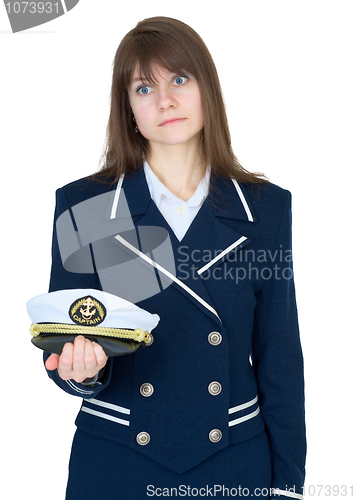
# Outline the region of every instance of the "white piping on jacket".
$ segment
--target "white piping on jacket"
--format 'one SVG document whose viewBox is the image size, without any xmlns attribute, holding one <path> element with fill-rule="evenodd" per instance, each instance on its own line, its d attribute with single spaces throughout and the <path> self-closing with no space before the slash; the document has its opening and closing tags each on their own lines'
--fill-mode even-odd
<svg viewBox="0 0 356 500">
<path fill-rule="evenodd" d="M 80 410 L 83 411 L 98 417 L 120 424 L 124 425 L 129 426 L 129 421 L 118 418 L 92 409 L 84 406 Z"/>
<path fill-rule="evenodd" d="M 84 401 L 81 411 L 85 412 L 104 419 L 112 421 L 119 424 L 128 426 L 130 425 L 129 421 L 95 410 L 84 405 L 84 403 L 88 403 L 106 408 L 116 412 L 125 414 L 130 415 L 130 409 L 117 405 L 107 402 L 92 398 Z M 259 406 L 255 411 L 249 414 L 233 420 L 228 423 L 228 426 L 234 426 L 244 422 L 258 415 L 260 411 Z M 257 395 L 253 400 L 229 409 L 227 413 L 231 414 L 249 407 L 256 403 L 258 399 Z"/>
<path fill-rule="evenodd" d="M 249 407 L 256 403 L 258 400 L 258 396 L 255 397 L 255 398 L 250 401 L 240 405 L 230 408 L 228 413 L 231 414 L 240 411 Z"/>
<path fill-rule="evenodd" d="M 121 243 L 137 255 L 143 259 L 154 267 L 159 271 L 163 273 L 187 292 L 192 296 L 206 308 L 216 316 L 221 321 L 215 309 L 211 306 L 190 288 L 175 276 L 142 252 L 132 245 L 126 240 L 119 235 L 114 237 Z"/>
<path fill-rule="evenodd" d="M 238 183 L 235 179 L 231 179 L 234 185 L 242 203 L 246 212 L 248 219 L 251 222 L 253 222 L 253 217 L 246 200 L 241 189 L 241 188 Z"/>
<path fill-rule="evenodd" d="M 198 295 L 181 281 L 164 268 L 141 252 L 119 235 L 114 237 L 132 251 L 163 273 L 180 286 L 197 300 L 205 307 L 220 319 L 214 308 L 213 308 Z M 229 252 L 248 238 L 243 235 L 240 239 L 233 243 L 208 263 L 197 271 L 197 274 L 200 275 L 212 265 Z M 116 189 L 110 217 L 111 219 L 115 218 L 124 177 L 124 173 L 119 180 Z M 239 185 L 235 179 L 231 179 L 235 187 L 246 212 L 249 221 L 253 221 L 252 215 L 245 198 Z"/>
<path fill-rule="evenodd" d="M 118 181 L 118 183 L 116 189 L 113 203 L 111 212 L 110 219 L 114 219 L 116 216 L 117 209 L 122 185 L 124 179 L 124 175 L 122 175 Z"/>
<path fill-rule="evenodd" d="M 204 266 L 197 271 L 197 275 L 202 273 L 217 261 L 234 248 L 241 244 L 241 243 L 247 239 L 247 237 L 243 236 L 241 238 L 232 244 L 223 251 L 220 253 L 213 259 Z"/>
<path fill-rule="evenodd" d="M 249 414 L 231 421 L 229 423 L 229 427 L 232 426 L 239 424 L 254 417 L 258 415 L 260 411 L 260 410 L 259 406 L 255 411 Z"/>
<path fill-rule="evenodd" d="M 202 274 L 205 271 L 212 265 L 229 252 L 234 248 L 247 239 L 247 237 L 243 236 L 241 238 L 228 247 L 209 262 L 204 266 L 197 271 L 198 275 Z M 235 179 L 231 179 L 239 196 L 245 210 L 247 217 L 250 222 L 254 221 L 252 214 L 246 200 L 240 187 L 238 183 Z"/>
<path fill-rule="evenodd" d="M 104 407 L 120 413 L 128 414 L 129 415 L 130 414 L 130 410 L 126 408 L 103 401 L 92 398 L 93 399 L 87 399 L 86 401 L 92 404 Z"/>
<path fill-rule="evenodd" d="M 130 410 L 121 406 L 116 405 L 108 402 L 92 398 L 93 399 L 88 399 L 84 401 L 81 410 L 85 412 L 104 419 L 112 421 L 119 424 L 129 426 L 129 421 L 111 415 L 106 413 L 101 412 L 85 406 L 85 403 L 89 403 L 95 405 L 120 413 L 130 415 Z"/>
</svg>

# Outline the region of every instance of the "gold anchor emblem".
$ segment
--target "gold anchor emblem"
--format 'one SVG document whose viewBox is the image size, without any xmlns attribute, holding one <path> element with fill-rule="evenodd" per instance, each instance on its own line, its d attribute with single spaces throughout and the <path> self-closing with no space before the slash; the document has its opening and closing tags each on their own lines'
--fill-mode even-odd
<svg viewBox="0 0 356 500">
<path fill-rule="evenodd" d="M 82 306 L 80 309 L 80 312 L 82 315 L 84 319 L 88 320 L 92 318 L 92 317 L 96 312 L 95 304 L 94 303 L 90 297 L 88 297 L 83 304 L 84 308 L 84 310 Z"/>
</svg>

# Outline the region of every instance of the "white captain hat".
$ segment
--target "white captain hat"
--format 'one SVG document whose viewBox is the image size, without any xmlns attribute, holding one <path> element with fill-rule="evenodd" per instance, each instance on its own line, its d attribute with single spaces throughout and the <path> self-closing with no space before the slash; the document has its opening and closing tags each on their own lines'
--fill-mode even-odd
<svg viewBox="0 0 356 500">
<path fill-rule="evenodd" d="M 61 354 L 63 346 L 66 342 L 73 342 L 76 336 L 81 335 L 101 345 L 108 356 L 122 355 L 131 353 L 150 342 L 151 332 L 157 325 L 160 319 L 157 314 L 153 314 L 124 299 L 109 293 L 93 289 L 71 289 L 52 292 L 34 297 L 27 302 L 27 311 L 32 322 L 31 326 L 32 342 L 35 346 L 49 352 Z"/>
</svg>

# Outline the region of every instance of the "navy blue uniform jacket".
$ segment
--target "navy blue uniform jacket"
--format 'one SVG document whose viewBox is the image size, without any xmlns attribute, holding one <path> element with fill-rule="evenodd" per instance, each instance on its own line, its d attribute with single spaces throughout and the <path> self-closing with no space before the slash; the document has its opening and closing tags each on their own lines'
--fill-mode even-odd
<svg viewBox="0 0 356 500">
<path fill-rule="evenodd" d="M 150 197 L 143 169 L 125 178 L 122 185 L 134 225 L 164 227 L 169 233 L 176 266 L 176 279 L 158 293 L 141 301 L 137 305 L 160 316 L 160 322 L 153 332 L 154 343 L 128 356 L 109 358 L 101 383 L 91 387 L 59 378 L 57 371 L 47 373 L 66 392 L 84 399 L 75 424 L 83 431 L 124 444 L 150 457 L 178 473 L 182 473 L 228 446 L 251 438 L 266 430 L 270 446 L 274 488 L 294 488 L 298 498 L 304 481 L 305 441 L 303 365 L 298 326 L 291 256 L 291 197 L 289 192 L 270 183 L 259 185 L 239 184 L 212 176 L 209 195 L 180 243 Z M 71 272 L 64 268 L 59 250 L 55 223 L 53 241 L 53 261 L 49 291 L 78 288 L 102 289 L 93 252 L 93 270 L 89 272 Z M 76 232 L 75 208 L 81 202 L 109 192 L 114 193 L 117 185 L 106 185 L 90 179 L 81 179 L 58 190 L 55 219 L 68 210 Z M 106 206 L 102 218 L 109 218 L 113 207 Z M 142 395 L 142 384 L 150 384 L 148 394 Z"/>
</svg>

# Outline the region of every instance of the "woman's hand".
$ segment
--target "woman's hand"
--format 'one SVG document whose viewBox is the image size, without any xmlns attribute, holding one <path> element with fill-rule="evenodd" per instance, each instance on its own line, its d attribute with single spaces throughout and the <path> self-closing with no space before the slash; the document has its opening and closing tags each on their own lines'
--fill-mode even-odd
<svg viewBox="0 0 356 500">
<path fill-rule="evenodd" d="M 59 375 L 63 380 L 67 380 L 71 379 L 79 383 L 83 382 L 85 379 L 94 377 L 106 364 L 108 358 L 100 345 L 87 339 L 80 335 L 75 338 L 74 345 L 69 342 L 64 345 L 61 355 L 55 354 L 50 355 L 45 364 L 46 368 L 51 371 L 57 369 Z"/>
</svg>

